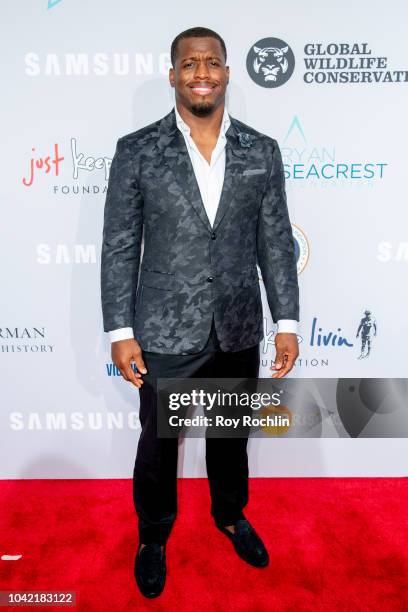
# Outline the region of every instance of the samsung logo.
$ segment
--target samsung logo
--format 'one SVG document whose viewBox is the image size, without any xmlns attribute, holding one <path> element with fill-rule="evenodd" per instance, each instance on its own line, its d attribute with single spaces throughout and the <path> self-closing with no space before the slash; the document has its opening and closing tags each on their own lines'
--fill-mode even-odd
<svg viewBox="0 0 408 612">
<path fill-rule="evenodd" d="M 151 52 L 145 53 L 82 53 L 49 53 L 41 54 L 34 52 L 27 52 L 24 57 L 25 72 L 26 76 L 35 77 L 41 76 L 54 77 L 66 76 L 73 77 L 95 76 L 102 77 L 106 76 L 151 75 L 158 74 L 167 75 L 171 65 L 170 54 L 166 52 L 155 54 Z"/>
<path fill-rule="evenodd" d="M 83 430 L 107 430 L 140 429 L 140 422 L 137 412 L 83 412 L 77 411 L 72 413 L 60 412 L 48 412 L 44 413 L 34 412 L 25 413 L 19 412 L 11 412 L 9 415 L 9 423 L 10 429 L 14 431 L 31 430 L 63 431 L 72 430 L 78 431 Z"/>
</svg>

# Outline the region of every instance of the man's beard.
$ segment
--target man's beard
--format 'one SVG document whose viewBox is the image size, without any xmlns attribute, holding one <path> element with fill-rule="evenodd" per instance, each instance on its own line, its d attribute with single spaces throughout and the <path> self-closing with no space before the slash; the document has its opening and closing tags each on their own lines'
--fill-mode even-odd
<svg viewBox="0 0 408 612">
<path fill-rule="evenodd" d="M 191 105 L 191 110 L 193 114 L 199 117 L 204 117 L 210 115 L 214 110 L 216 106 L 215 104 L 207 102 L 202 102 Z"/>
</svg>

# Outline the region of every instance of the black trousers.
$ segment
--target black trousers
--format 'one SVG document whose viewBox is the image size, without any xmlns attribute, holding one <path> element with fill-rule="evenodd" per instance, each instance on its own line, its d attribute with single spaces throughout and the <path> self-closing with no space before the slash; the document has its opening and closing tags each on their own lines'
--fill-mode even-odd
<svg viewBox="0 0 408 612">
<path fill-rule="evenodd" d="M 157 405 L 156 378 L 222 377 L 229 378 L 258 378 L 260 362 L 259 345 L 236 352 L 222 352 L 217 338 L 213 320 L 210 335 L 206 345 L 200 353 L 185 355 L 173 355 L 143 351 L 143 357 L 148 373 L 143 376 L 144 383 L 139 390 L 140 398 L 140 420 L 142 429 L 138 445 L 133 476 L 133 497 L 139 525 L 139 538 L 141 543 L 155 542 L 165 544 L 177 514 L 177 477 L 178 439 L 157 438 Z M 206 438 L 206 464 L 211 496 L 211 514 L 220 525 L 229 525 L 244 517 L 242 512 L 248 501 L 248 471 L 247 438 Z"/>
</svg>

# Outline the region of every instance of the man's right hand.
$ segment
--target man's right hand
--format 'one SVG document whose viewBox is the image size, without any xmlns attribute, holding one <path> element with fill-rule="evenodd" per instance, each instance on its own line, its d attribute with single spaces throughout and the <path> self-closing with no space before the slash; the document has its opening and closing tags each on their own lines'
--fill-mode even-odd
<svg viewBox="0 0 408 612">
<path fill-rule="evenodd" d="M 138 342 L 133 338 L 129 339 L 112 342 L 111 347 L 111 354 L 113 363 L 117 366 L 125 380 L 131 383 L 139 389 L 143 383 L 142 374 L 148 373 L 142 358 L 142 350 Z M 136 374 L 131 366 L 131 361 L 135 362 L 138 371 Z"/>
</svg>

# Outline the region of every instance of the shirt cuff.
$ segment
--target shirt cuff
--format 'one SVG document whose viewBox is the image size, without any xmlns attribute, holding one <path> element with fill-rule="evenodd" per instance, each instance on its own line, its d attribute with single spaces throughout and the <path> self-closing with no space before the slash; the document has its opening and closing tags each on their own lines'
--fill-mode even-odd
<svg viewBox="0 0 408 612">
<path fill-rule="evenodd" d="M 134 338 L 133 328 L 129 327 L 124 327 L 126 328 L 121 328 L 114 330 L 108 332 L 111 343 L 114 342 L 122 340 L 130 339 Z"/>
<path fill-rule="evenodd" d="M 275 333 L 292 333 L 297 334 L 298 332 L 298 322 L 295 320 L 285 319 L 281 319 L 277 321 L 277 332 Z"/>
</svg>

